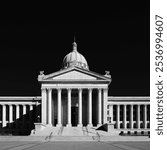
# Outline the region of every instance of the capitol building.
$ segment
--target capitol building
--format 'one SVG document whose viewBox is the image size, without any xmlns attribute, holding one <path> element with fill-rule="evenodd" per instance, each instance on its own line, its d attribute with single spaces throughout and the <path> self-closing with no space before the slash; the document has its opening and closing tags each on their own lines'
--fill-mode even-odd
<svg viewBox="0 0 167 150">
<path fill-rule="evenodd" d="M 55 135 L 86 135 L 86 131 L 95 132 L 99 128 L 105 125 L 108 126 L 107 134 L 119 133 L 122 131 L 150 131 L 150 97 L 133 96 L 129 97 L 108 96 L 109 85 L 112 84 L 112 79 L 109 71 L 105 71 L 103 75 L 90 70 L 87 62 L 84 56 L 78 52 L 76 41 L 72 46 L 72 51 L 64 57 L 62 68 L 58 71 L 46 75 L 42 70 L 38 76 L 38 81 L 41 86 L 41 96 L 23 97 L 16 97 L 0 96 L 0 135 L 4 135 L 8 134 L 15 135 L 33 135 L 31 136 L 47 135 L 51 132 Z"/>
</svg>

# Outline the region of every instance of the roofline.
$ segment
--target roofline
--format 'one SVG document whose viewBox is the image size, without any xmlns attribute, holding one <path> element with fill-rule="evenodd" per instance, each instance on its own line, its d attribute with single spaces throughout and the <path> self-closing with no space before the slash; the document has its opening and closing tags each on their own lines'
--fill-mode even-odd
<svg viewBox="0 0 167 150">
<path fill-rule="evenodd" d="M 150 97 L 148 96 L 108 96 L 108 100 L 112 100 L 110 101 L 115 100 L 150 100 Z M 0 100 L 41 100 L 42 97 L 40 96 L 0 96 Z"/>
<path fill-rule="evenodd" d="M 96 84 L 101 83 L 105 83 L 109 84 L 111 82 L 107 80 L 84 80 L 86 79 L 82 80 L 76 80 L 78 79 L 70 80 L 61 79 L 59 80 L 43 80 L 38 82 L 45 83 L 75 83 L 73 82 L 78 83 L 86 84 L 89 83 L 93 83 L 95 84 L 98 83 Z"/>
<path fill-rule="evenodd" d="M 81 71 L 85 72 L 92 75 L 96 75 L 102 77 L 104 79 L 108 80 L 108 82 L 111 82 L 112 78 L 108 77 L 104 75 L 102 75 L 98 73 L 88 70 L 87 70 L 74 66 L 64 69 L 62 69 L 60 70 L 47 75 L 43 75 L 45 76 L 41 79 L 38 78 L 38 80 L 39 82 L 44 81 L 45 81 L 45 79 L 50 77 L 54 75 L 57 75 L 61 73 L 62 74 L 67 71 L 67 72 L 73 69 L 77 69 Z"/>
<path fill-rule="evenodd" d="M 120 100 L 149 100 L 150 102 L 150 97 L 148 96 L 121 96 L 123 97 L 119 96 L 118 97 L 116 96 L 108 96 L 108 100 L 112 101 L 117 100 L 115 101 Z"/>
<path fill-rule="evenodd" d="M 41 100 L 42 97 L 40 96 L 0 96 L 0 100 L 28 100 L 26 101 L 31 100 Z"/>
</svg>

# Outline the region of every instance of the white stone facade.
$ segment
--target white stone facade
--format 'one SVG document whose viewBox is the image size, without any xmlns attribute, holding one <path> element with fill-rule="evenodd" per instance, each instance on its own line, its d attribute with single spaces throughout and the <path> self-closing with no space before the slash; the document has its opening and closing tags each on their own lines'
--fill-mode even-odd
<svg viewBox="0 0 167 150">
<path fill-rule="evenodd" d="M 34 127 L 34 122 L 38 121 L 37 120 L 37 116 L 41 116 L 40 115 L 41 97 L 16 97 L 12 96 L 14 97 L 0 97 L 0 134 L 9 134 L 9 133 L 14 135 L 29 134 Z"/>
<path fill-rule="evenodd" d="M 108 86 L 110 84 L 111 80 L 109 77 L 92 72 L 87 70 L 83 70 L 80 68 L 74 66 L 49 75 L 43 75 L 42 78 L 39 78 L 39 82 L 41 83 L 42 99 L 42 124 L 49 125 L 54 126 L 52 125 L 59 126 L 95 126 L 107 123 L 107 112 L 105 111 L 107 106 Z M 77 78 L 74 77 L 77 76 Z"/>
<path fill-rule="evenodd" d="M 55 99 L 53 97 L 51 104 L 47 104 L 48 109 L 48 115 L 42 116 L 43 112 L 41 112 L 42 108 L 42 97 L 0 97 L 0 134 L 8 133 L 16 135 L 25 134 L 30 134 L 31 130 L 35 129 L 34 123 L 38 122 L 42 122 L 46 121 L 45 124 L 53 126 L 61 125 L 64 126 L 93 126 L 97 127 L 104 123 L 111 123 L 115 124 L 115 129 L 132 130 L 141 130 L 145 129 L 149 130 L 150 126 L 150 97 L 115 97 L 109 96 L 107 99 L 106 117 L 107 118 L 103 119 L 102 97 L 102 89 L 93 89 L 93 103 L 91 104 L 96 104 L 96 110 L 93 105 L 87 109 L 85 109 L 90 100 L 85 98 L 91 96 L 89 93 L 90 89 L 88 90 L 84 89 L 84 90 L 79 89 L 75 90 L 68 89 L 66 90 L 60 90 L 62 95 L 62 96 L 67 98 L 62 100 L 66 102 L 66 106 L 61 106 L 65 108 L 63 111 L 61 109 L 62 115 L 59 114 L 60 120 L 57 120 L 57 124 L 54 119 L 60 110 L 56 109 L 53 105 Z M 46 90 L 47 94 L 49 99 L 50 90 Z M 77 108 L 77 114 L 74 114 L 75 109 L 73 108 Z M 87 113 L 91 109 L 93 113 Z M 77 97 L 75 100 L 75 94 L 77 93 Z M 89 101 L 85 104 L 83 101 Z M 61 101 L 61 105 L 65 104 Z M 52 112 L 51 115 L 49 115 L 49 112 Z M 75 101 L 73 102 L 72 102 L 74 97 Z M 56 90 L 52 90 L 53 93 Z M 81 101 L 83 102 L 81 106 Z M 64 95 L 62 93 L 65 92 Z"/>
<path fill-rule="evenodd" d="M 108 92 L 109 86 L 111 82 L 111 76 L 108 71 L 103 75 L 90 71 L 87 63 L 85 58 L 77 51 L 77 45 L 74 41 L 73 46 L 73 51 L 67 55 L 65 57 L 63 61 L 63 68 L 56 72 L 46 75 L 41 71 L 38 77 L 38 81 L 41 85 L 41 96 L 37 97 L 0 97 L 0 133 L 23 134 L 29 134 L 36 129 L 41 126 L 46 127 L 98 127 L 105 124 L 113 124 L 115 129 L 131 130 L 136 129 L 138 130 L 145 129 L 149 130 L 150 126 L 150 97 L 114 97 L 108 96 Z"/>
<path fill-rule="evenodd" d="M 120 129 L 149 129 L 150 127 L 150 98 L 148 97 L 108 97 L 108 103 L 107 116 L 108 122 L 110 122 L 115 124 L 115 128 Z"/>
</svg>

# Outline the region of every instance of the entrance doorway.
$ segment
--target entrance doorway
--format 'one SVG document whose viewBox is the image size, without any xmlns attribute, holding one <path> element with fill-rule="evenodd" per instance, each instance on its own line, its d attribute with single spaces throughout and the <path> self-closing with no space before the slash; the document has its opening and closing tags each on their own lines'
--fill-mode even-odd
<svg viewBox="0 0 167 150">
<path fill-rule="evenodd" d="M 77 126 L 78 122 L 78 107 L 74 106 L 73 106 L 71 108 L 71 120 L 72 126 Z"/>
</svg>

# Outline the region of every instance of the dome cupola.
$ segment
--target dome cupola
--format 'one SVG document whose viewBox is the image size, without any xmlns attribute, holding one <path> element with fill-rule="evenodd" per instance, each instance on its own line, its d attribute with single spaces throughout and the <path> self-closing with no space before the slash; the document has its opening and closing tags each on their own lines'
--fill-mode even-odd
<svg viewBox="0 0 167 150">
<path fill-rule="evenodd" d="M 77 43 L 74 41 L 72 45 L 73 45 L 73 49 L 72 52 L 71 52 L 64 57 L 63 62 L 63 68 L 69 68 L 67 67 L 77 66 L 77 67 L 89 70 L 89 68 L 86 60 L 83 55 L 78 52 L 77 49 Z"/>
</svg>

